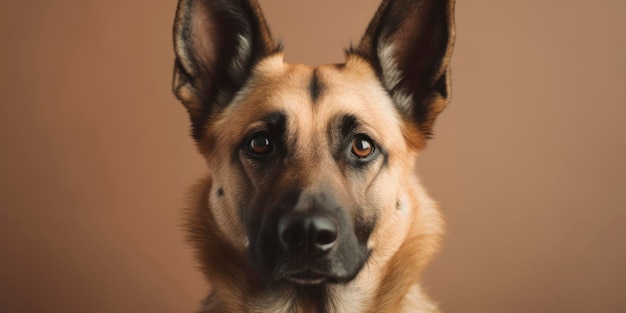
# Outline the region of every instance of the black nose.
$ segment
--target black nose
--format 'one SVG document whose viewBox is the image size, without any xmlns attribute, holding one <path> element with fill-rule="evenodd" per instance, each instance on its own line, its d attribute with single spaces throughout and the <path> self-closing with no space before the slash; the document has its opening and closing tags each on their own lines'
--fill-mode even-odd
<svg viewBox="0 0 626 313">
<path fill-rule="evenodd" d="M 322 255 L 329 251 L 335 244 L 337 240 L 339 228 L 336 220 L 324 212 L 316 211 L 310 212 L 295 212 L 293 211 L 286 214 L 279 220 L 278 229 L 279 238 L 284 248 L 292 254 L 317 256 Z"/>
</svg>

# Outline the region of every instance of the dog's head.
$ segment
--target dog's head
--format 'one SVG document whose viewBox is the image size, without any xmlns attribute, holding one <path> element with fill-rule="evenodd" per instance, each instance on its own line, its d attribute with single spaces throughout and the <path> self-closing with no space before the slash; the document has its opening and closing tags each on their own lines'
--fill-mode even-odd
<svg viewBox="0 0 626 313">
<path fill-rule="evenodd" d="M 174 31 L 176 55 L 174 92 L 186 107 L 191 117 L 193 136 L 206 159 L 211 173 L 211 189 L 207 197 L 215 221 L 228 244 L 237 251 L 247 251 L 250 263 L 267 282 L 287 281 L 303 284 L 346 282 L 355 277 L 372 254 L 388 255 L 397 249 L 407 232 L 409 222 L 419 204 L 410 189 L 415 183 L 413 175 L 415 158 L 430 135 L 435 117 L 444 109 L 449 97 L 449 63 L 453 42 L 453 1 L 441 0 L 383 1 L 359 45 L 347 50 L 345 64 L 312 67 L 282 63 L 281 46 L 274 42 L 256 0 L 180 0 Z"/>
</svg>

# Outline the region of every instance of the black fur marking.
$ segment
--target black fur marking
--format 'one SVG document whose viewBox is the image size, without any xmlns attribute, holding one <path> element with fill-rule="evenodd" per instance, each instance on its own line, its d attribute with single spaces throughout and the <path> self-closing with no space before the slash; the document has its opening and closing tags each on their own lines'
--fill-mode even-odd
<svg viewBox="0 0 626 313">
<path fill-rule="evenodd" d="M 345 115 L 341 118 L 340 127 L 341 131 L 341 135 L 344 137 L 348 137 L 349 136 L 358 128 L 359 124 L 357 119 L 356 116 L 352 115 Z"/>
<path fill-rule="evenodd" d="M 370 218 L 366 218 L 361 214 L 357 214 L 355 217 L 355 223 L 354 228 L 355 234 L 357 238 L 360 243 L 366 245 L 369 238 L 376 224 L 378 216 L 376 214 Z"/>
<path fill-rule="evenodd" d="M 276 111 L 269 113 L 262 118 L 263 121 L 269 125 L 277 126 L 281 126 L 284 130 L 286 120 L 286 116 L 284 112 L 280 111 Z"/>
<path fill-rule="evenodd" d="M 355 134 L 354 133 L 359 125 L 357 118 L 353 115 L 348 114 L 346 115 L 339 115 L 333 118 L 331 123 L 328 128 L 328 134 L 329 142 L 331 142 L 330 148 L 333 155 L 336 159 L 340 159 L 344 153 L 344 149 L 350 142 Z"/>
<path fill-rule="evenodd" d="M 315 103 L 318 99 L 323 90 L 323 86 L 320 81 L 319 76 L 319 70 L 315 69 L 312 74 L 311 80 L 309 86 L 309 90 L 312 102 Z"/>
<path fill-rule="evenodd" d="M 224 189 L 220 187 L 219 189 L 218 187 L 217 194 L 219 197 L 225 196 L 224 195 Z"/>
</svg>

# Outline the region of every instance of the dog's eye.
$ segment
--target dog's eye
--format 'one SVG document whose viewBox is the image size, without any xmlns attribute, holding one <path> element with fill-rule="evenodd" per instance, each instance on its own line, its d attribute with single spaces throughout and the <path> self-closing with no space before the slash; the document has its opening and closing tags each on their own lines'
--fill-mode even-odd
<svg viewBox="0 0 626 313">
<path fill-rule="evenodd" d="M 272 148 L 272 144 L 270 140 L 266 135 L 262 134 L 259 134 L 254 136 L 249 140 L 248 144 L 248 148 L 251 153 L 258 155 L 264 155 L 270 152 Z"/>
<path fill-rule="evenodd" d="M 352 141 L 352 151 L 351 151 L 353 155 L 359 158 L 365 158 L 371 155 L 374 151 L 374 145 L 370 139 L 368 138 L 359 136 Z"/>
</svg>

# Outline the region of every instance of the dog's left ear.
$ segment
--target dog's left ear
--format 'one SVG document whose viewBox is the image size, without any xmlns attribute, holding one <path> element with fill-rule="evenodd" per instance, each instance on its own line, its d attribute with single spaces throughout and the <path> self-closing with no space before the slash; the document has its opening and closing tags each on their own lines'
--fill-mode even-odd
<svg viewBox="0 0 626 313">
<path fill-rule="evenodd" d="M 357 48 L 352 48 L 348 53 L 354 53 L 368 60 L 378 74 L 383 85 L 391 95 L 400 112 L 418 124 L 419 128 L 426 136 L 430 136 L 435 118 L 446 107 L 450 96 L 449 65 L 454 42 L 454 0 L 384 0 L 375 14 Z"/>
<path fill-rule="evenodd" d="M 255 64 L 265 57 L 277 52 L 282 48 L 272 38 L 269 28 L 265 21 L 257 0 L 179 0 L 174 27 L 174 41 L 176 57 L 173 86 L 173 90 L 178 99 L 186 106 L 192 121 L 194 138 L 198 140 L 202 137 L 206 121 L 215 113 L 227 105 L 249 76 Z"/>
</svg>

